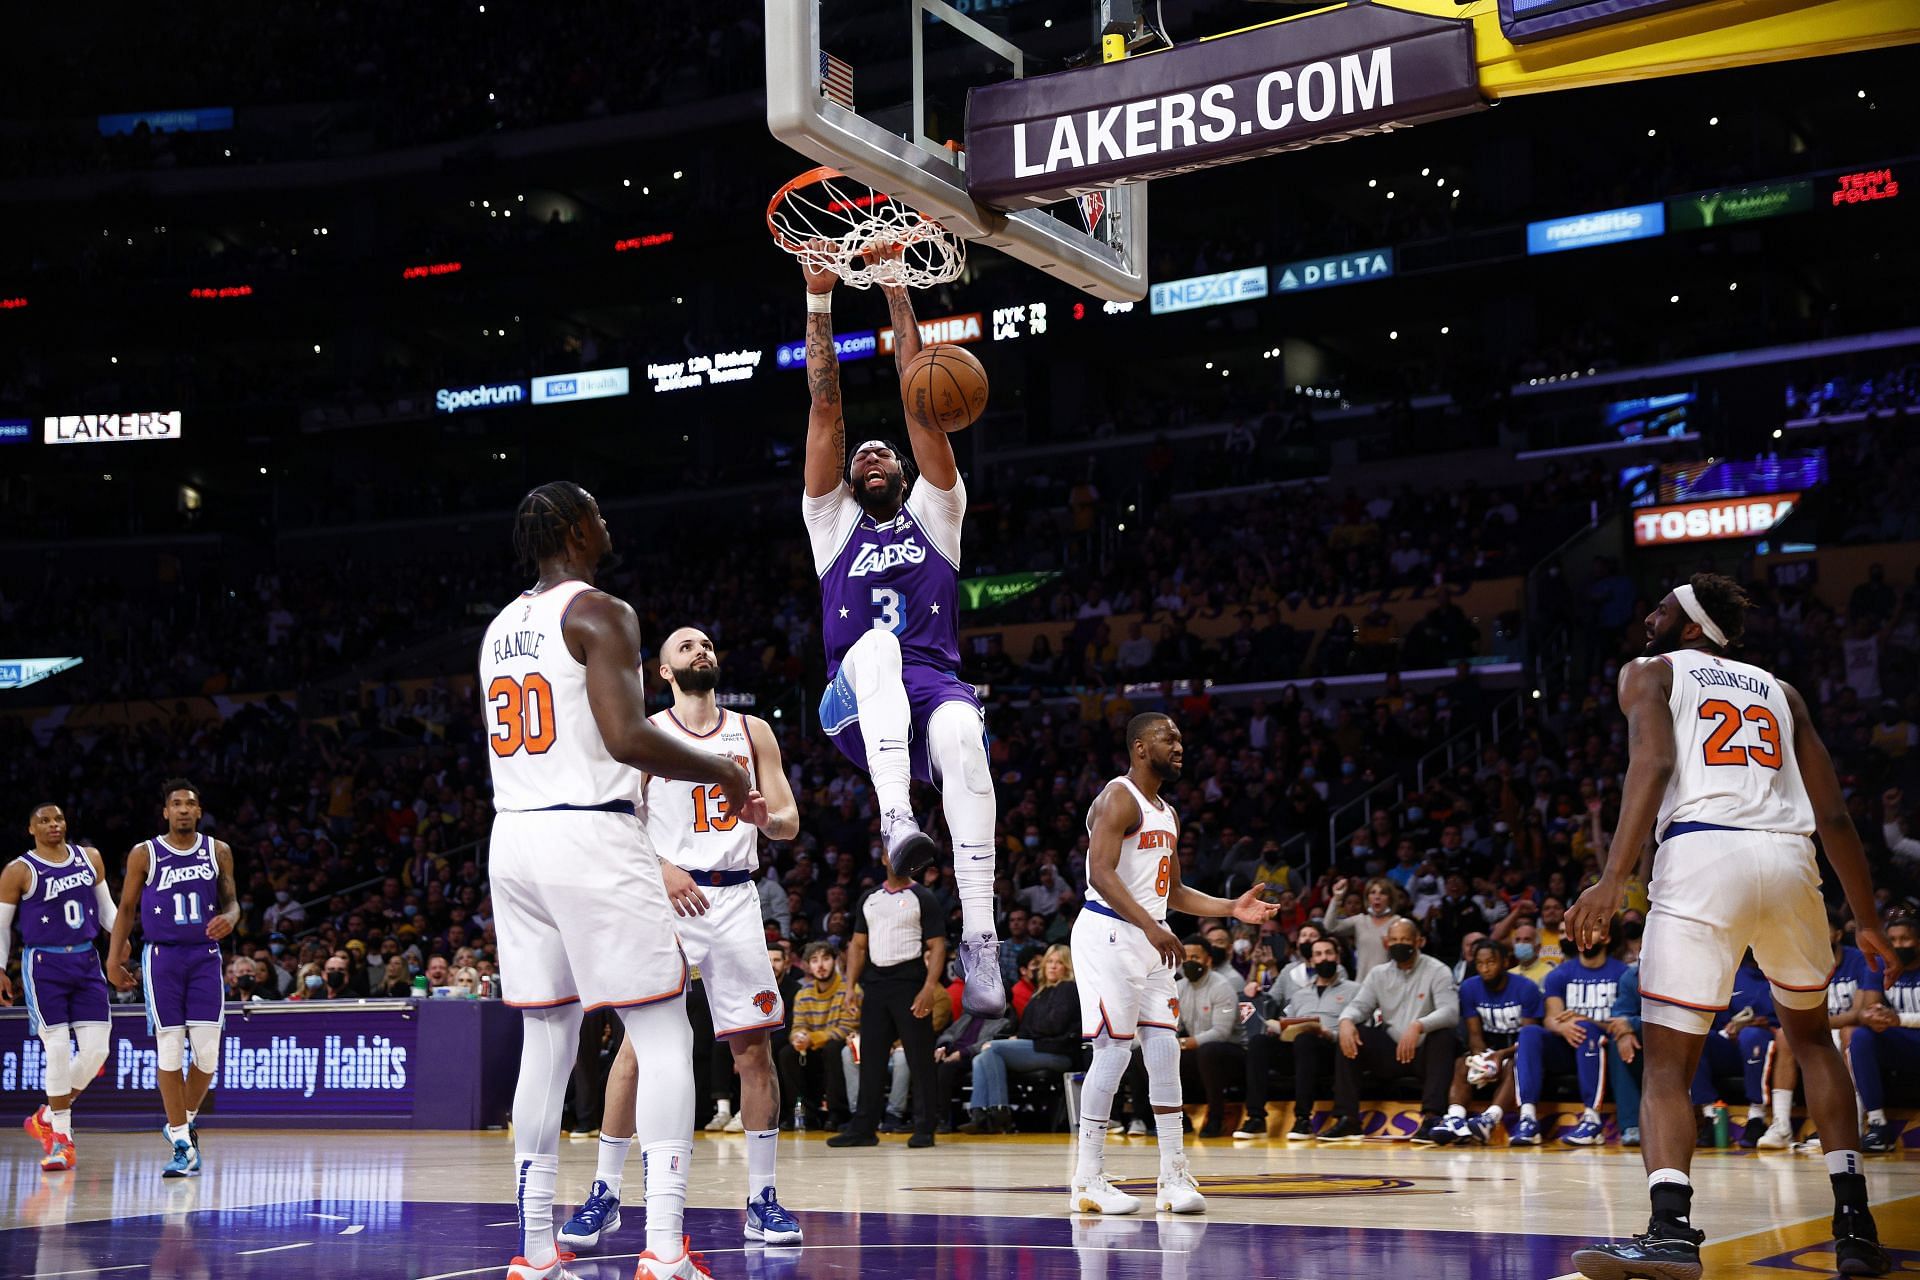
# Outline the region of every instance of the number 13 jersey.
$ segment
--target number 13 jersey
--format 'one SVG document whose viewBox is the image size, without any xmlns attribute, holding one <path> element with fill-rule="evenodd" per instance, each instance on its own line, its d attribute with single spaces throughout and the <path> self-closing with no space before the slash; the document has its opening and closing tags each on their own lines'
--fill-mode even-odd
<svg viewBox="0 0 1920 1280">
<path fill-rule="evenodd" d="M 643 784 L 646 825 L 652 846 L 660 856 L 687 871 L 753 871 L 758 867 L 757 829 L 730 812 L 722 788 L 648 775 Z M 686 741 L 691 747 L 731 758 L 747 771 L 753 787 L 759 787 L 755 753 L 745 717 L 722 707 L 718 724 L 706 735 L 692 733 L 668 709 L 649 717 L 655 726 Z"/>
<path fill-rule="evenodd" d="M 495 809 L 502 811 L 609 807 L 622 803 L 638 807 L 640 774 L 610 755 L 593 716 L 587 693 L 586 666 L 567 649 L 563 633 L 566 614 L 579 597 L 595 588 L 572 579 L 542 591 L 525 593 L 499 614 L 486 631 L 479 657 L 479 690 L 488 734 Z"/>
<path fill-rule="evenodd" d="M 1678 649 L 1660 657 L 1673 668 L 1669 704 L 1674 720 L 1676 763 L 1661 804 L 1656 831 L 1663 832 L 1674 822 L 1695 822 L 1748 830 L 1812 835 L 1816 824 L 1793 749 L 1794 720 L 1784 691 L 1777 677 L 1757 667 L 1693 649 Z"/>
</svg>

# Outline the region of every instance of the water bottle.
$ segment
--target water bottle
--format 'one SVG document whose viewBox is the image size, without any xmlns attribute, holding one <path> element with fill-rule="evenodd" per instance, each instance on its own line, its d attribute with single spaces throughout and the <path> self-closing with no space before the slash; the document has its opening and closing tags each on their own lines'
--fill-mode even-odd
<svg viewBox="0 0 1920 1280">
<path fill-rule="evenodd" d="M 423 973 L 414 977 L 412 985 L 412 997 L 416 999 L 427 999 L 430 993 L 427 979 Z"/>
<path fill-rule="evenodd" d="M 1716 1101 L 1712 1107 L 1713 1144 L 1717 1148 L 1729 1147 L 1730 1137 L 1729 1111 L 1724 1102 Z"/>
<path fill-rule="evenodd" d="M 806 1128 L 806 1112 L 804 1099 L 796 1097 L 793 1116 L 793 1127 L 795 1132 L 804 1132 Z"/>
</svg>

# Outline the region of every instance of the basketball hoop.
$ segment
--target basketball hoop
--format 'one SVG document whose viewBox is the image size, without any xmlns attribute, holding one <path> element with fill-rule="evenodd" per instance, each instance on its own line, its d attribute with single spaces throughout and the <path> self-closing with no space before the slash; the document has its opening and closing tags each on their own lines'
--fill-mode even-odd
<svg viewBox="0 0 1920 1280">
<path fill-rule="evenodd" d="M 965 244 L 939 222 L 831 167 L 821 165 L 780 186 L 768 204 L 767 223 L 776 243 L 811 269 L 832 271 L 844 283 L 861 290 L 874 285 L 922 288 L 955 280 L 965 266 Z M 881 250 L 894 246 L 901 250 L 897 257 L 882 256 Z"/>
</svg>

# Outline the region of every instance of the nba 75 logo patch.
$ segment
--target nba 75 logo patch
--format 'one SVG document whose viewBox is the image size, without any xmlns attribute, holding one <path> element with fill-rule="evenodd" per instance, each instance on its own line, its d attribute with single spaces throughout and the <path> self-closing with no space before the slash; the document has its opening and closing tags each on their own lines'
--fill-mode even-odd
<svg viewBox="0 0 1920 1280">
<path fill-rule="evenodd" d="M 762 989 L 752 997 L 752 1004 L 765 1016 L 771 1016 L 777 1004 L 777 997 L 774 991 Z"/>
</svg>

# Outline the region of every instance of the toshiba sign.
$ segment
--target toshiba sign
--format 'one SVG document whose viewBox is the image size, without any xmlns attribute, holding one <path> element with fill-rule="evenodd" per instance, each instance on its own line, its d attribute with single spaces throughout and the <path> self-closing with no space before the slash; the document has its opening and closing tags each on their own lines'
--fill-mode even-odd
<svg viewBox="0 0 1920 1280">
<path fill-rule="evenodd" d="M 1640 546 L 1668 545 L 1731 538 L 1750 537 L 1768 533 L 1794 509 L 1801 494 L 1797 492 L 1713 500 L 1651 508 L 1633 513 L 1635 545 Z"/>
</svg>

